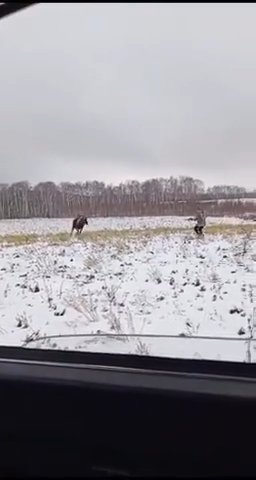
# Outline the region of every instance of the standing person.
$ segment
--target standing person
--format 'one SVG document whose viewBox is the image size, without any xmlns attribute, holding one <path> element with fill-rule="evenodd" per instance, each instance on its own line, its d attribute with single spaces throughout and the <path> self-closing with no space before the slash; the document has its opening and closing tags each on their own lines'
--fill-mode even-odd
<svg viewBox="0 0 256 480">
<path fill-rule="evenodd" d="M 197 223 L 196 224 L 194 228 L 195 231 L 197 235 L 201 235 L 203 234 L 203 230 L 206 224 L 206 221 L 204 211 L 198 208 L 196 217 L 195 219 Z"/>
</svg>

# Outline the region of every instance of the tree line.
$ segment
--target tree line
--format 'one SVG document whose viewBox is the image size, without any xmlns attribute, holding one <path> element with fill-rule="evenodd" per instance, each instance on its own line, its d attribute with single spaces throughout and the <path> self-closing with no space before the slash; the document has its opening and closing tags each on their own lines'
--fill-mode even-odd
<svg viewBox="0 0 256 480">
<path fill-rule="evenodd" d="M 133 216 L 156 215 L 192 215 L 198 205 L 202 205 L 208 215 L 239 214 L 247 212 L 256 213 L 256 190 L 248 191 L 244 187 L 225 185 L 217 185 L 207 189 L 201 180 L 184 176 L 177 178 L 172 177 L 166 178 L 154 178 L 141 182 L 134 180 L 124 182 L 117 185 L 106 184 L 98 181 L 90 181 L 73 183 L 64 182 L 57 185 L 53 182 L 42 182 L 32 186 L 26 181 L 18 182 L 11 184 L 0 184 L 0 219 L 41 217 L 50 218 L 73 217 L 80 213 L 84 213 L 88 216 Z"/>
</svg>

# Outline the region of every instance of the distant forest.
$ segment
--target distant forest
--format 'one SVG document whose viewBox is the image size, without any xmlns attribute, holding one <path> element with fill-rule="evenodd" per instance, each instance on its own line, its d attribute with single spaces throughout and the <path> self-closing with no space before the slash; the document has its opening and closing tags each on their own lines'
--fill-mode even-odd
<svg viewBox="0 0 256 480">
<path fill-rule="evenodd" d="M 0 184 L 0 219 L 43 217 L 47 218 L 72 217 L 80 213 L 86 214 L 88 217 L 166 215 L 193 215 L 198 205 L 202 206 L 207 215 L 240 215 L 246 213 L 256 213 L 256 190 L 250 191 L 238 186 L 222 185 L 206 189 L 202 181 L 190 177 L 153 178 L 143 182 L 135 181 L 129 181 L 115 185 L 107 185 L 103 182 L 93 181 L 74 183 L 65 182 L 58 185 L 52 182 L 42 182 L 32 187 L 27 181 L 10 184 Z"/>
</svg>

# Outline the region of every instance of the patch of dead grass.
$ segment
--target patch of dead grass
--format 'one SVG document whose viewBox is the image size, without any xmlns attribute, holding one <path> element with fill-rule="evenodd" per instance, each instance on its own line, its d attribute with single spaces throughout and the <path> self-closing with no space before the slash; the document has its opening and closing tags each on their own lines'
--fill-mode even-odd
<svg viewBox="0 0 256 480">
<path fill-rule="evenodd" d="M 10 245 L 19 246 L 26 245 L 34 243 L 38 241 L 38 236 L 35 234 L 9 234 L 5 235 L 1 235 L 0 238 L 0 244 L 3 245 Z"/>
<path fill-rule="evenodd" d="M 75 236 L 71 238 L 69 232 L 61 232 L 53 234 L 42 235 L 32 234 L 14 234 L 0 235 L 0 245 L 13 246 L 19 246 L 41 242 L 45 242 L 51 245 L 55 245 L 70 244 L 76 241 L 87 243 L 91 242 L 103 247 L 108 243 L 113 243 L 119 252 L 126 250 L 129 246 L 130 241 L 139 239 L 146 243 L 155 237 L 160 236 L 168 236 L 178 234 L 194 234 L 193 227 L 158 227 L 154 228 L 135 229 L 113 230 L 86 231 L 79 236 Z M 256 225 L 246 224 L 242 225 L 222 224 L 217 225 L 208 225 L 205 230 L 205 235 L 235 235 L 256 234 Z"/>
</svg>

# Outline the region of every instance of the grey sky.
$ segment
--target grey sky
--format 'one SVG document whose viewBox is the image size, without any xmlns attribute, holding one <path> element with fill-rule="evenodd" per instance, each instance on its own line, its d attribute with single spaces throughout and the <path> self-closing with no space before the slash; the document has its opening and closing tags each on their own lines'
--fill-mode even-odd
<svg viewBox="0 0 256 480">
<path fill-rule="evenodd" d="M 0 112 L 0 183 L 27 179 L 33 183 L 46 180 L 61 181 L 82 181 L 93 179 L 116 182 L 130 178 L 144 179 L 152 177 L 187 174 L 201 178 L 209 185 L 217 183 L 234 183 L 255 188 L 256 154 L 256 4 L 76 4 L 44 4 L 35 6 L 5 19 L 0 22 L 1 95 Z"/>
</svg>

